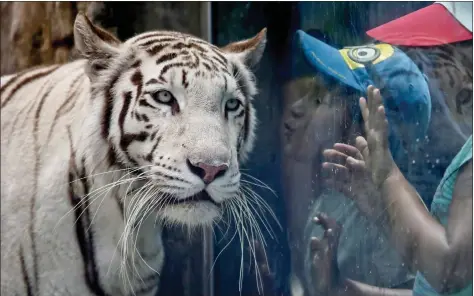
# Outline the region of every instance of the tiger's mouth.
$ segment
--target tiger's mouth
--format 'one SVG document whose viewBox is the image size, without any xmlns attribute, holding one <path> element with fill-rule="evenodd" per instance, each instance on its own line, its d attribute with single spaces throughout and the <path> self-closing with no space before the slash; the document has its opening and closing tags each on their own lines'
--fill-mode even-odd
<svg viewBox="0 0 474 296">
<path fill-rule="evenodd" d="M 173 198 L 174 199 L 168 203 L 171 205 L 176 205 L 193 203 L 204 202 L 209 202 L 216 206 L 220 206 L 210 197 L 206 190 L 202 190 L 202 191 L 198 193 L 183 199 Z"/>
</svg>

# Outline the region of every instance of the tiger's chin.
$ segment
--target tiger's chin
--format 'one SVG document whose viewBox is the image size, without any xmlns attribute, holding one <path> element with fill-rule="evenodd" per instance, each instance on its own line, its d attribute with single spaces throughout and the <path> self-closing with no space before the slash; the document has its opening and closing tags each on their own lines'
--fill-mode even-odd
<svg viewBox="0 0 474 296">
<path fill-rule="evenodd" d="M 211 226 L 215 222 L 221 218 L 222 214 L 221 206 L 212 200 L 212 198 L 204 191 L 193 196 L 183 199 L 176 199 L 170 202 L 159 211 L 159 215 L 163 218 L 164 221 L 186 225 L 191 227 L 196 226 Z"/>
</svg>

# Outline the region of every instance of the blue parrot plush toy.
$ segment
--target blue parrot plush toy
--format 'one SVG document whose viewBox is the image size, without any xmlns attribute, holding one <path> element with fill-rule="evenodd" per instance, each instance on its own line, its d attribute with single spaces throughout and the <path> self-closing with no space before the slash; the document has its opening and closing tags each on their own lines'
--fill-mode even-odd
<svg viewBox="0 0 474 296">
<path fill-rule="evenodd" d="M 305 60 L 312 70 L 345 86 L 359 93 L 365 97 L 368 85 L 373 85 L 381 90 L 387 117 L 390 127 L 390 133 L 389 137 L 390 147 L 395 159 L 403 156 L 400 150 L 410 151 L 410 147 L 424 139 L 430 122 L 431 112 L 431 100 L 426 76 L 422 73 L 409 57 L 400 50 L 389 44 L 377 44 L 343 48 L 339 50 L 300 30 L 296 34 L 297 46 L 302 53 Z M 357 106 L 353 110 L 357 119 L 360 115 L 360 111 Z"/>
</svg>

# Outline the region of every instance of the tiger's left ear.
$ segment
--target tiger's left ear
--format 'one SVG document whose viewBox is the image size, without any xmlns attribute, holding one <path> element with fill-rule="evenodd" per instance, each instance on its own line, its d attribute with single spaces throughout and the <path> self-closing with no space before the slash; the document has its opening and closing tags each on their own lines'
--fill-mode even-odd
<svg viewBox="0 0 474 296">
<path fill-rule="evenodd" d="M 252 38 L 245 40 L 228 44 L 228 45 L 222 48 L 224 52 L 237 55 L 248 67 L 253 67 L 258 64 L 263 54 L 265 48 L 266 42 L 266 34 L 267 28 L 263 28 L 257 35 Z"/>
<path fill-rule="evenodd" d="M 119 53 L 119 47 L 121 43 L 115 36 L 103 29 L 93 24 L 84 13 L 79 13 L 76 17 L 74 25 L 74 38 L 75 46 L 80 53 L 88 60 L 88 66 L 86 71 L 91 80 L 95 79 L 100 72 L 109 66 L 110 59 Z"/>
</svg>

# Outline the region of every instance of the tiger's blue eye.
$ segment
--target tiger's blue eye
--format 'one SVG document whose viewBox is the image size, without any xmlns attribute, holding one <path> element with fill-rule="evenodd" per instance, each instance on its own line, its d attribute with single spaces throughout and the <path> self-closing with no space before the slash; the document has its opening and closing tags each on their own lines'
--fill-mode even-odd
<svg viewBox="0 0 474 296">
<path fill-rule="evenodd" d="M 167 104 L 169 104 L 174 98 L 174 97 L 169 91 L 165 90 L 160 90 L 153 94 L 153 99 L 160 103 Z"/>
<path fill-rule="evenodd" d="M 227 100 L 225 107 L 226 112 L 230 112 L 235 111 L 238 109 L 241 104 L 241 102 L 237 99 L 234 98 Z"/>
</svg>

